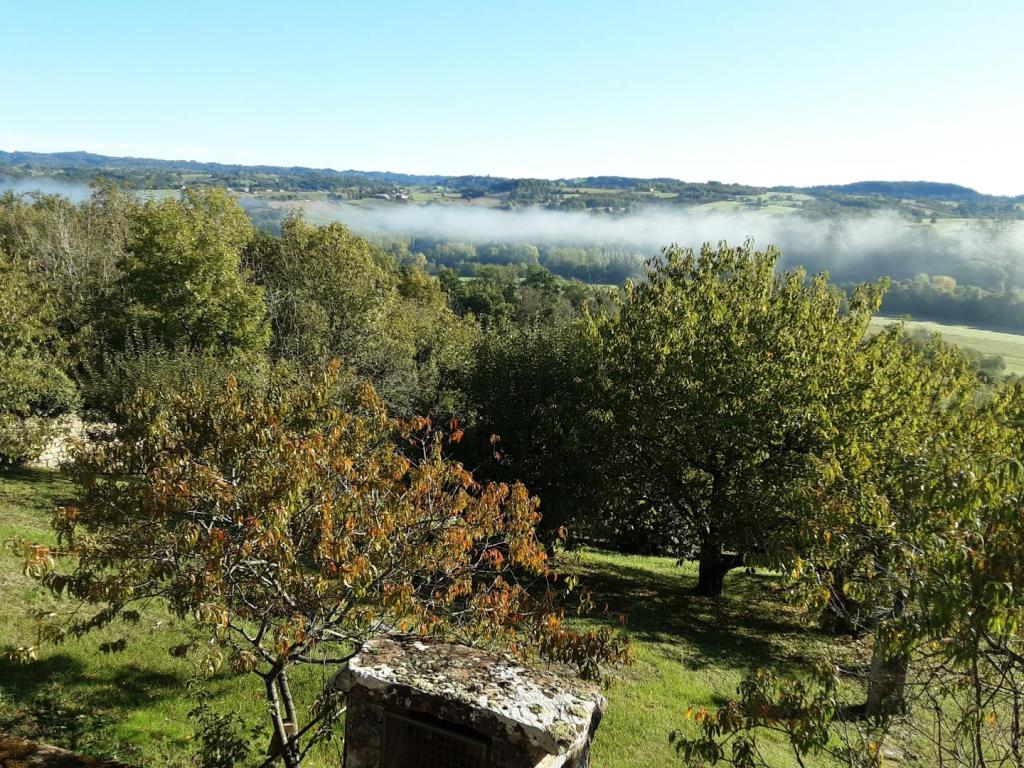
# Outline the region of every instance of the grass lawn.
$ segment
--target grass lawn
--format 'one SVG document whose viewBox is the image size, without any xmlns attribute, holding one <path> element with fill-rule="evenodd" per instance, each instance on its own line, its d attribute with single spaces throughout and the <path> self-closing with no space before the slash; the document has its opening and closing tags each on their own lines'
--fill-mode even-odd
<svg viewBox="0 0 1024 768">
<path fill-rule="evenodd" d="M 693 566 L 678 567 L 672 559 L 584 551 L 578 557 L 584 583 L 592 588 L 598 607 L 607 604 L 609 617 L 625 613 L 636 659 L 634 666 L 620 671 L 606 693 L 610 706 L 597 734 L 592 761 L 594 768 L 681 766 L 668 742 L 669 731 L 687 725 L 682 713 L 688 705 L 713 707 L 732 694 L 749 668 L 769 662 L 799 670 L 808 657 L 837 646 L 833 639 L 808 630 L 802 617 L 782 601 L 773 575 L 736 571 L 728 577 L 724 599 L 712 600 L 690 595 L 696 576 Z M 115 633 L 106 631 L 57 647 L 46 648 L 37 662 L 24 666 L 0 659 L 0 731 L 143 765 L 182 766 L 193 764 L 188 683 L 195 671 L 191 662 L 172 659 L 166 652 L 176 632 L 167 615 L 155 610 L 146 615 L 127 651 L 109 657 L 98 652 L 98 644 Z M 57 472 L 0 471 L 0 541 L 20 536 L 39 541 L 53 540 L 48 528 L 52 505 L 72 492 L 69 483 Z M 47 593 L 21 574 L 19 560 L 5 548 L 0 555 L 0 650 L 32 640 L 28 609 L 54 605 Z M 217 710 L 237 712 L 251 722 L 263 724 L 264 712 L 258 679 L 224 673 L 211 681 Z M 299 700 L 307 702 L 320 683 L 317 671 L 308 669 L 296 684 Z M 333 744 L 309 763 L 313 766 L 340 766 L 339 744 Z M 774 766 L 796 765 L 783 746 L 775 744 L 767 750 Z M 812 758 L 807 765 L 823 765 Z"/>
<path fill-rule="evenodd" d="M 612 614 L 625 613 L 635 656 L 634 666 L 620 671 L 608 692 L 609 707 L 595 740 L 593 759 L 594 768 L 627 768 L 682 766 L 666 736 L 675 728 L 695 735 L 696 729 L 682 717 L 687 706 L 714 708 L 733 696 L 744 675 L 754 667 L 768 665 L 797 673 L 809 658 L 826 651 L 839 652 L 852 664 L 863 649 L 837 646 L 834 639 L 809 629 L 802 615 L 782 600 L 775 575 L 737 570 L 727 577 L 725 595 L 719 600 L 693 596 L 697 576 L 695 563 L 678 566 L 673 558 L 626 555 L 601 552 L 581 553 L 582 582 L 593 590 L 597 605 L 607 604 Z M 785 744 L 767 738 L 765 752 L 774 767 L 797 765 Z M 806 765 L 824 765 L 824 760 L 811 758 Z"/>
<path fill-rule="evenodd" d="M 150 610 L 136 628 L 129 630 L 129 648 L 121 654 L 103 655 L 97 648 L 102 641 L 123 636 L 123 630 L 100 630 L 83 639 L 45 648 L 38 662 L 21 666 L 5 659 L 4 649 L 33 642 L 30 608 L 43 609 L 56 605 L 49 593 L 21 573 L 19 559 L 5 546 L 0 555 L 0 731 L 141 765 L 174 768 L 193 765 L 191 736 L 195 727 L 187 714 L 196 705 L 187 688 L 196 671 L 193 662 L 171 658 L 166 649 L 179 642 L 174 619 L 161 610 Z M 18 536 L 43 543 L 54 542 L 48 523 L 55 503 L 70 496 L 72 486 L 58 473 L 40 470 L 0 470 L 0 543 Z M 221 711 L 234 711 L 253 724 L 266 721 L 261 680 L 225 672 L 217 675 L 207 685 L 216 698 L 215 707 Z M 318 671 L 308 668 L 295 682 L 297 698 L 306 702 L 319 686 Z M 309 763 L 313 767 L 342 765 L 338 745 L 331 745 Z M 261 753 L 269 739 L 269 727 L 257 741 Z"/>
</svg>

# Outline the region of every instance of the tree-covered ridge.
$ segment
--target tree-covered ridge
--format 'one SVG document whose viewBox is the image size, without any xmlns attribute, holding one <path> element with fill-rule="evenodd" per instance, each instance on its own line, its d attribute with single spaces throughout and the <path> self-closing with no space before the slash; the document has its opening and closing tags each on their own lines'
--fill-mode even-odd
<svg viewBox="0 0 1024 768">
<path fill-rule="evenodd" d="M 486 176 L 422 175 L 386 172 L 238 164 L 107 156 L 84 152 L 47 153 L 0 151 L 0 176 L 29 177 L 47 176 L 70 182 L 89 183 L 101 176 L 135 189 L 175 189 L 185 185 L 214 185 L 255 192 L 314 191 L 355 196 L 408 192 L 419 189 L 450 193 L 457 198 L 493 197 L 510 205 L 540 205 L 561 210 L 591 210 L 622 211 L 649 203 L 687 205 L 746 199 L 769 193 L 792 193 L 810 197 L 803 207 L 819 216 L 843 209 L 854 211 L 881 208 L 914 209 L 926 216 L 992 216 L 1021 219 L 1024 194 L 1015 197 L 987 195 L 962 186 L 929 182 L 892 182 L 868 181 L 842 185 L 806 187 L 779 186 L 765 187 L 715 181 L 691 182 L 668 178 L 643 178 L 601 176 L 560 179 L 522 179 Z"/>
<path fill-rule="evenodd" d="M 385 230 L 358 230 L 395 256 L 422 255 L 430 272 L 451 268 L 464 277 L 476 277 L 482 265 L 511 265 L 520 276 L 538 265 L 560 277 L 604 286 L 644 277 L 644 264 L 662 245 L 629 240 L 650 225 L 651 217 L 680 215 L 677 232 L 707 229 L 705 217 L 722 216 L 722 224 L 747 235 L 748 227 L 781 227 L 789 236 L 784 267 L 803 266 L 810 272 L 827 271 L 844 284 L 890 275 L 897 283 L 884 299 L 882 313 L 1015 332 L 1024 330 L 1021 292 L 1024 288 L 1016 228 L 1024 213 L 1024 197 L 993 197 L 956 185 L 927 182 L 865 182 L 808 188 L 768 188 L 716 182 L 694 183 L 664 178 L 590 177 L 570 179 L 512 179 L 482 176 L 420 176 L 404 174 L 115 158 L 85 153 L 0 153 L 0 176 L 16 178 L 23 189 L 43 181 L 85 184 L 104 176 L 144 196 L 174 194 L 182 188 L 223 187 L 237 195 L 257 229 L 279 234 L 290 211 L 308 206 L 317 222 L 355 218 L 369 211 Z M 545 221 L 547 233 L 490 235 L 489 219 L 461 234 L 426 233 L 400 223 L 410 210 L 434 211 L 440 205 L 455 213 L 550 211 L 584 217 L 573 222 Z M 597 243 L 586 235 L 588 222 L 623 222 L 616 235 Z M 956 290 L 933 290 L 921 286 L 920 274 L 942 286 L 951 277 Z M 764 224 L 779 218 L 791 221 L 787 225 Z"/>
</svg>

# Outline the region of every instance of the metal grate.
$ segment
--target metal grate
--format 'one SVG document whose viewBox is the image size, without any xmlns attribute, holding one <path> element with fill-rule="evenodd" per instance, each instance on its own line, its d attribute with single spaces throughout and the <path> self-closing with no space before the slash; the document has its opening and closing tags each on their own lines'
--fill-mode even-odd
<svg viewBox="0 0 1024 768">
<path fill-rule="evenodd" d="M 435 723 L 389 713 L 385 731 L 384 768 L 490 768 L 488 742 L 472 733 L 467 733 L 454 727 L 447 727 L 440 720 Z"/>
</svg>

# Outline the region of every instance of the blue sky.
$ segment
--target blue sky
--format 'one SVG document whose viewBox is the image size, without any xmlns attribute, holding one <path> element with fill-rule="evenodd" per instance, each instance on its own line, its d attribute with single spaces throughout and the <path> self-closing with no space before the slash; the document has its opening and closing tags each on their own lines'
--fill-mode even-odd
<svg viewBox="0 0 1024 768">
<path fill-rule="evenodd" d="M 492 1 L 460 2 L 190 2 L 49 2 L 2 0 L 3 65 L 0 69 L 0 148 L 48 151 L 76 149 L 169 158 L 454 174 L 469 173 L 548 177 L 613 174 L 770 184 L 840 183 L 861 179 L 927 179 L 963 183 L 991 193 L 1024 194 L 1024 0 L 872 0 L 650 2 Z"/>
</svg>

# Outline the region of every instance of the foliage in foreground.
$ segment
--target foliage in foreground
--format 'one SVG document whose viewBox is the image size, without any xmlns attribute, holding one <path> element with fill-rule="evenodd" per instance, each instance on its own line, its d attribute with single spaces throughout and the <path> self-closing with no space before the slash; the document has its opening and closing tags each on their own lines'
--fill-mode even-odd
<svg viewBox="0 0 1024 768">
<path fill-rule="evenodd" d="M 127 651 L 121 654 L 100 654 L 98 644 L 118 639 L 125 630 L 119 621 L 104 630 L 41 649 L 38 662 L 26 665 L 9 662 L 2 653 L 31 634 L 32 622 L 26 610 L 53 610 L 61 605 L 35 581 L 21 574 L 22 559 L 0 546 L 0 589 L 7 598 L 0 607 L 0 731 L 135 765 L 180 768 L 202 765 L 198 753 L 207 737 L 223 755 L 235 753 L 230 743 L 247 734 L 252 755 L 264 755 L 270 736 L 261 678 L 224 669 L 201 685 L 208 693 L 209 717 L 188 716 L 200 701 L 184 694 L 196 669 L 192 660 L 170 658 L 166 647 L 176 644 L 177 620 L 168 620 L 165 609 L 155 605 L 132 630 Z M 593 616 L 599 622 L 617 625 L 619 613 L 626 613 L 634 663 L 614 673 L 614 682 L 604 691 L 610 705 L 596 735 L 591 764 L 605 768 L 670 768 L 678 763 L 665 735 L 674 727 L 685 702 L 710 708 L 735 687 L 751 664 L 817 657 L 825 648 L 850 646 L 849 641 L 814 632 L 805 635 L 798 612 L 783 602 L 773 574 L 733 572 L 722 600 L 711 601 L 692 595 L 697 569 L 691 562 L 677 567 L 675 560 L 586 550 L 572 554 L 572 570 L 590 590 L 597 605 L 608 603 L 609 611 Z M 0 542 L 17 535 L 37 541 L 52 541 L 50 520 L 55 503 L 70 500 L 74 487 L 62 474 L 43 470 L 1 470 L 0 487 Z M 320 690 L 321 674 L 314 666 L 304 666 L 290 678 L 296 700 L 308 701 Z M 311 751 L 303 765 L 324 768 L 340 766 L 342 745 L 336 740 Z M 776 768 L 796 765 L 780 744 L 764 745 Z M 554 566 L 566 567 L 561 556 Z"/>
<path fill-rule="evenodd" d="M 1024 390 L 1012 384 L 972 411 L 959 427 L 955 423 L 923 445 L 905 446 L 898 457 L 900 471 L 872 491 L 888 491 L 887 496 L 867 494 L 859 500 L 849 499 L 843 517 L 832 512 L 818 546 L 803 551 L 807 574 L 846 573 L 837 596 L 835 580 L 817 579 L 824 600 L 857 598 L 860 620 L 874 612 L 875 651 L 864 681 L 869 691 L 865 709 L 839 694 L 837 667 L 827 667 L 812 681 L 782 680 L 765 670 L 754 672 L 740 688 L 738 698 L 717 711 L 700 713 L 701 736 L 679 740 L 678 747 L 691 764 L 713 764 L 720 761 L 746 767 L 766 765 L 757 748 L 759 733 L 775 731 L 785 734 L 798 758 L 812 752 L 828 752 L 848 763 L 878 765 L 893 732 L 911 729 L 930 759 L 941 765 L 978 766 L 1021 763 L 1024 650 L 1021 634 L 1024 611 L 1024 469 L 1021 465 Z"/>
<path fill-rule="evenodd" d="M 57 513 L 58 548 L 22 543 L 27 572 L 78 605 L 69 615 L 41 621 L 38 640 L 59 642 L 117 622 L 137 622 L 145 605 L 162 602 L 175 616 L 194 618 L 194 630 L 170 651 L 176 655 L 195 654 L 211 673 L 222 664 L 262 677 L 274 730 L 286 765 L 297 766 L 316 742 L 329 736 L 341 703 L 328 684 L 312 703 L 304 725 L 291 692 L 288 673 L 298 664 L 343 664 L 367 638 L 396 630 L 475 643 L 494 643 L 520 655 L 534 654 L 576 664 L 584 674 L 595 675 L 601 662 L 624 659 L 624 641 L 607 629 L 577 633 L 564 628 L 544 549 L 536 537 L 537 503 L 521 485 L 479 485 L 463 466 L 443 458 L 444 438 L 424 420 L 404 424 L 392 420 L 368 386 L 338 399 L 339 371 L 334 366 L 297 385 L 274 380 L 268 388 L 243 390 L 233 381 L 212 393 L 197 388 L 162 407 L 140 400 L 115 431 L 81 453 L 73 471 L 79 498 Z M 104 651 L 123 650 L 126 640 L 106 642 Z M 36 649 L 27 645 L 20 654 L 31 659 Z"/>
</svg>

